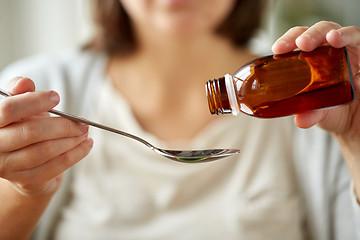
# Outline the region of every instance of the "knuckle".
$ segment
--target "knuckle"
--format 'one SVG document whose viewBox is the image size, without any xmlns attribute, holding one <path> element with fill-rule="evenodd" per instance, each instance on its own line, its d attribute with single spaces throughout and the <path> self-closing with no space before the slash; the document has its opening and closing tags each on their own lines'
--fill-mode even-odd
<svg viewBox="0 0 360 240">
<path fill-rule="evenodd" d="M 304 31 L 308 29 L 308 27 L 304 26 L 294 26 L 296 27 L 292 27 L 291 30 L 291 31 L 298 32 Z"/>
<path fill-rule="evenodd" d="M 73 132 L 73 122 L 69 120 L 65 119 L 61 119 L 64 120 L 63 123 L 62 130 L 60 131 L 65 131 L 63 132 L 67 135 L 71 135 Z"/>
<path fill-rule="evenodd" d="M 53 155 L 56 150 L 56 148 L 52 142 L 50 141 L 45 141 L 43 142 L 42 142 L 40 147 L 39 147 L 33 156 L 34 159 L 41 157 L 41 158 Z"/>
<path fill-rule="evenodd" d="M 330 24 L 330 22 L 325 20 L 322 20 L 318 22 L 314 25 L 325 25 Z"/>
<path fill-rule="evenodd" d="M 33 182 L 35 182 L 36 178 L 32 177 L 31 180 L 28 178 L 20 178 L 20 181 L 16 182 L 15 184 L 15 188 L 19 191 L 24 194 L 28 194 L 32 192 L 31 189 L 32 189 L 37 185 Z"/>
<path fill-rule="evenodd" d="M 40 135 L 40 131 L 41 131 L 36 125 L 31 122 L 26 123 L 28 124 L 22 124 L 19 128 L 19 136 L 23 139 L 27 141 L 30 140 L 35 139 Z"/>
<path fill-rule="evenodd" d="M 337 23 L 332 21 L 330 21 L 322 20 L 318 22 L 314 25 L 329 26 L 338 28 L 342 26 Z"/>
<path fill-rule="evenodd" d="M 292 37 L 294 35 L 298 35 L 304 32 L 309 28 L 305 26 L 295 26 L 291 28 L 282 36 L 285 37 Z"/>
<path fill-rule="evenodd" d="M 360 33 L 360 28 L 356 26 L 348 26 L 347 28 L 351 31 L 352 31 Z"/>
<path fill-rule="evenodd" d="M 298 30 L 305 30 L 309 28 L 306 26 L 296 26 L 291 29 Z"/>
</svg>

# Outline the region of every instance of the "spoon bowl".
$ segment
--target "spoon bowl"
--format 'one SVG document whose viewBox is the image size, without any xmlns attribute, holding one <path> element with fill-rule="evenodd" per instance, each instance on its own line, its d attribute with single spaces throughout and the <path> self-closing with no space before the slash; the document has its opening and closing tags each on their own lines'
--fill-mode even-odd
<svg viewBox="0 0 360 240">
<path fill-rule="evenodd" d="M 181 162 L 192 163 L 205 162 L 212 161 L 239 153 L 240 151 L 236 149 L 219 149 L 197 150 L 172 150 L 156 149 L 152 149 L 159 154 L 172 160 L 178 161 Z"/>
<path fill-rule="evenodd" d="M 141 138 L 123 131 L 118 130 L 86 119 L 54 109 L 53 109 L 48 112 L 74 121 L 81 122 L 91 126 L 95 127 L 118 134 L 127 137 L 131 138 L 142 143 L 155 152 L 167 158 L 178 162 L 193 163 L 207 162 L 230 156 L 241 152 L 237 149 L 216 149 L 194 150 L 169 150 L 158 148 Z M 12 95 L 0 89 L 0 94 L 8 98 Z"/>
</svg>

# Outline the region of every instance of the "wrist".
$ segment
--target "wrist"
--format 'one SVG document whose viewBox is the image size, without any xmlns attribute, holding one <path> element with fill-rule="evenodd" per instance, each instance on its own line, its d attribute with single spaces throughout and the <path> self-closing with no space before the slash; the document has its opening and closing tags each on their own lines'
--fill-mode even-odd
<svg viewBox="0 0 360 240">
<path fill-rule="evenodd" d="M 35 228 L 41 216 L 45 210 L 56 191 L 38 192 L 32 192 L 24 193 L 15 188 L 13 183 L 11 183 L 7 180 L 0 178 L 0 200 L 1 204 L 0 213 L 0 225 L 2 226 L 0 229 L 0 239 L 28 239 Z"/>
</svg>

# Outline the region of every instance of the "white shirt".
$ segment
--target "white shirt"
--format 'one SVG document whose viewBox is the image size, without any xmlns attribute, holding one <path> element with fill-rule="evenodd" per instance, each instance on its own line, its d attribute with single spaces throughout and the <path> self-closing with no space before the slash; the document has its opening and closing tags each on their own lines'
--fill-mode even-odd
<svg viewBox="0 0 360 240">
<path fill-rule="evenodd" d="M 290 118 L 261 120 L 242 115 L 238 117 L 222 117 L 207 127 L 191 142 L 165 143 L 141 129 L 133 117 L 125 100 L 108 85 L 104 84 L 107 57 L 102 54 L 80 51 L 73 51 L 62 56 L 40 56 L 20 61 L 9 67 L 0 77 L 1 88 L 14 76 L 27 76 L 35 81 L 38 89 L 55 89 L 61 94 L 60 109 L 89 118 L 138 135 L 160 147 L 196 148 L 215 147 L 235 147 L 241 149 L 241 154 L 234 159 L 228 158 L 212 163 L 188 165 L 171 162 L 154 154 L 139 143 L 95 129 L 90 129 L 95 141 L 93 152 L 67 174 L 62 187 L 53 199 L 40 222 L 34 239 L 50 239 L 55 232 L 57 237 L 90 237 L 86 239 L 101 239 L 122 237 L 126 239 L 149 239 L 153 238 L 178 239 L 215 239 L 236 238 L 253 239 L 262 238 L 295 239 L 300 237 L 299 228 L 307 239 L 355 239 L 360 230 L 360 210 L 352 191 L 350 177 L 337 145 L 327 133 L 317 128 L 295 132 L 294 138 L 291 137 L 293 130 Z M 299 227 L 302 212 L 306 224 L 304 229 Z M 294 184 L 294 177 L 298 180 L 299 192 Z M 69 198 L 73 192 L 76 198 Z M 95 105 L 95 111 L 90 111 Z M 292 167 L 295 162 L 295 172 Z"/>
<path fill-rule="evenodd" d="M 56 239 L 168 239 L 240 239 L 301 239 L 301 207 L 297 193 L 292 161 L 292 126 L 291 119 L 261 120 L 246 116 L 238 117 L 219 117 L 217 121 L 205 127 L 201 133 L 188 143 L 180 141 L 171 143 L 161 141 L 155 136 L 142 130 L 132 113 L 126 101 L 117 93 L 109 82 L 105 82 L 100 92 L 95 110 L 91 116 L 98 122 L 124 130 L 146 139 L 159 147 L 172 149 L 241 148 L 241 155 L 210 163 L 196 164 L 185 164 L 171 161 L 157 155 L 138 142 L 97 129 L 92 129 L 90 134 L 95 140 L 94 148 L 88 157 L 75 168 L 72 189 L 73 199 L 63 212 L 56 234 Z"/>
</svg>

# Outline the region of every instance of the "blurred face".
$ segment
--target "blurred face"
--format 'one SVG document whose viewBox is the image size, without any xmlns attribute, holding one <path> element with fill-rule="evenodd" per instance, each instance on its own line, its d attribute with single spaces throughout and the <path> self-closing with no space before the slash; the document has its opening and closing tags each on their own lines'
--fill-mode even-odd
<svg viewBox="0 0 360 240">
<path fill-rule="evenodd" d="M 120 0 L 124 8 L 132 20 L 137 29 L 147 29 L 159 33 L 180 35 L 198 33 L 213 31 L 228 15 L 234 5 L 236 0 Z"/>
</svg>

